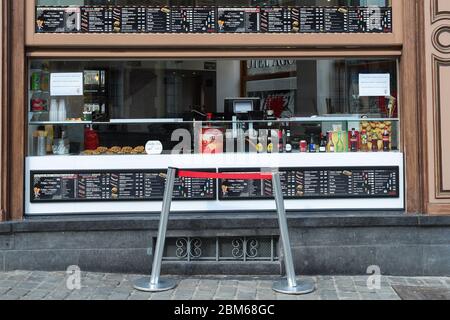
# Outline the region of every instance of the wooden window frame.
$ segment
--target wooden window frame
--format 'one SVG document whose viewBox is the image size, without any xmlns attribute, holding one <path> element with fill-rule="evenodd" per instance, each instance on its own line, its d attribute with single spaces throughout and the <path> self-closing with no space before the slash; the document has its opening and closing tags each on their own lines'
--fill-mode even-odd
<svg viewBox="0 0 450 320">
<path fill-rule="evenodd" d="M 246 48 L 275 48 L 280 47 L 303 48 L 358 48 L 401 47 L 403 40 L 403 29 L 402 14 L 405 2 L 410 0 L 396 0 L 392 2 L 393 18 L 393 33 L 340 33 L 339 35 L 331 33 L 297 34 L 196 34 L 102 34 L 76 33 L 71 34 L 57 33 L 48 34 L 35 32 L 35 14 L 36 0 L 26 0 L 26 45 L 42 47 L 70 47 L 109 48 L 113 47 L 156 48 L 190 48 L 232 47 L 241 48 L 244 44 Z"/>
<path fill-rule="evenodd" d="M 42 34 L 34 34 L 34 0 L 5 0 L 9 6 L 9 14 L 8 34 L 12 41 L 7 53 L 9 57 L 7 75 L 8 92 L 12 92 L 6 107 L 2 109 L 2 148 L 1 203 L 11 221 L 23 219 L 24 209 L 24 183 L 26 147 L 27 115 L 27 73 L 26 66 L 29 58 L 95 58 L 99 59 L 118 58 L 132 59 L 136 58 L 184 58 L 257 58 L 282 57 L 286 58 L 337 57 L 400 57 L 400 92 L 403 111 L 401 121 L 402 143 L 405 152 L 407 213 L 424 212 L 422 163 L 419 144 L 421 131 L 416 128 L 421 123 L 420 92 L 420 83 L 417 78 L 421 71 L 418 54 L 420 45 L 417 41 L 421 30 L 422 13 L 419 9 L 422 0 L 408 0 L 408 5 L 405 5 L 406 0 L 393 0 L 394 34 L 356 34 L 272 35 L 268 34 L 252 35 L 238 34 L 190 35 L 152 35 L 146 34 L 136 35 Z M 417 96 L 410 92 L 418 92 Z"/>
</svg>

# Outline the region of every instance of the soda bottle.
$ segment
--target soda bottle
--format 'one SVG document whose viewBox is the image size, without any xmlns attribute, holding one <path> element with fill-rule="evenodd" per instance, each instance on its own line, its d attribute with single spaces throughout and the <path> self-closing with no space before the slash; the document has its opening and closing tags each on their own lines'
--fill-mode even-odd
<svg viewBox="0 0 450 320">
<path fill-rule="evenodd" d="M 361 133 L 361 151 L 366 152 L 368 151 L 368 137 L 367 132 L 366 130 L 362 130 Z"/>
<path fill-rule="evenodd" d="M 272 153 L 274 148 L 274 144 L 273 143 L 271 134 L 271 130 L 268 130 L 268 134 L 267 147 L 267 153 Z"/>
<path fill-rule="evenodd" d="M 372 135 L 372 152 L 378 152 L 378 137 L 376 132 L 375 131 Z"/>
<path fill-rule="evenodd" d="M 383 151 L 386 152 L 390 151 L 390 137 L 389 133 L 386 128 L 383 133 L 382 140 L 383 138 Z"/>
<path fill-rule="evenodd" d="M 333 133 L 331 132 L 329 132 L 329 152 L 330 152 L 334 153 L 335 151 L 335 146 L 333 140 Z"/>
<path fill-rule="evenodd" d="M 321 133 L 321 137 L 320 141 L 319 152 L 322 153 L 326 152 L 327 146 L 326 138 L 324 137 L 323 133 Z"/>
<path fill-rule="evenodd" d="M 350 151 L 353 152 L 357 152 L 358 150 L 357 141 L 357 137 L 355 128 L 352 128 L 350 142 Z"/>
<path fill-rule="evenodd" d="M 311 136 L 309 146 L 309 152 L 311 153 L 315 153 L 316 151 L 316 146 L 314 136 L 312 133 Z"/>
</svg>

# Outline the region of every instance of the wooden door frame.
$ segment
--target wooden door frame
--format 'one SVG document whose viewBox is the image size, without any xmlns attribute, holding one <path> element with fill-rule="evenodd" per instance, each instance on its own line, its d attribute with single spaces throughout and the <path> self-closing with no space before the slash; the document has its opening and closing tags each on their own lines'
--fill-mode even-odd
<svg viewBox="0 0 450 320">
<path fill-rule="evenodd" d="M 1 61 L 0 68 L 0 147 L 0 222 L 6 220 L 7 196 L 7 189 L 5 183 L 5 178 L 7 174 L 6 162 L 5 160 L 7 155 L 5 151 L 6 139 L 7 137 L 6 130 L 8 122 L 7 121 L 8 99 L 9 97 L 7 87 L 8 60 L 9 56 L 8 54 L 9 42 L 8 32 L 9 10 L 8 2 L 2 1 L 0 4 L 0 17 L 1 21 L 0 28 L 1 39 L 0 60 Z"/>
<path fill-rule="evenodd" d="M 2 84 L 8 94 L 3 97 L 2 103 L 8 106 L 2 108 L 2 149 L 1 165 L 2 169 L 1 182 L 1 206 L 7 214 L 6 218 L 10 220 L 19 220 L 23 218 L 24 210 L 24 184 L 26 145 L 26 74 L 26 53 L 25 46 L 26 26 L 24 22 L 25 16 L 25 0 L 6 0 L 8 11 L 9 22 L 5 31 L 10 45 L 6 51 L 8 59 L 4 65 L 3 80 Z M 415 4 L 403 6 L 402 31 L 403 29 L 403 54 L 400 61 L 401 97 L 402 112 L 401 119 L 401 131 L 405 155 L 406 189 L 406 212 L 413 213 L 425 213 L 425 188 L 424 177 L 426 164 L 420 142 L 425 134 L 421 105 L 423 101 L 421 81 L 423 72 L 423 64 L 420 56 L 421 50 L 421 33 L 423 22 L 421 7 L 423 0 L 411 0 Z M 71 48 L 73 53 L 79 49 Z M 52 48 L 45 48 L 50 53 Z M 63 56 L 65 50 L 60 50 Z"/>
<path fill-rule="evenodd" d="M 423 0 L 412 0 L 410 5 L 404 5 L 403 22 L 404 37 L 402 57 L 400 63 L 401 85 L 401 103 L 403 110 L 401 113 L 401 128 L 405 159 L 406 181 L 405 195 L 406 199 L 406 211 L 411 214 L 426 213 L 425 196 L 426 181 L 424 178 L 425 170 L 424 172 L 425 163 L 423 157 L 424 152 L 422 138 L 425 134 L 426 130 L 426 126 L 423 120 L 422 96 L 423 85 L 422 87 L 423 65 L 421 58 L 421 44 L 423 40 L 423 10 L 420 10 Z"/>
<path fill-rule="evenodd" d="M 5 219 L 10 220 L 23 220 L 24 212 L 24 168 L 26 143 L 25 139 L 26 119 L 25 104 L 26 98 L 25 65 L 26 61 L 25 52 L 25 26 L 24 22 L 25 8 L 25 0 L 3 0 L 3 3 L 6 7 L 3 17 L 6 18 L 3 25 L 3 41 L 6 41 L 5 59 L 3 61 L 3 70 L 2 74 L 4 82 L 3 87 L 4 91 L 2 111 L 2 148 L 1 167 L 2 171 L 1 180 L 1 204 Z"/>
</svg>

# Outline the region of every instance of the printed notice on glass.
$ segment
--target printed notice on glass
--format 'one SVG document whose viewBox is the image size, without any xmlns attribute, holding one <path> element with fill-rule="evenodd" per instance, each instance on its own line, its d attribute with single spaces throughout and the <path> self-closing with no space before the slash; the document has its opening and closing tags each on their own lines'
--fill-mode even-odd
<svg viewBox="0 0 450 320">
<path fill-rule="evenodd" d="M 390 74 L 359 74 L 359 96 L 364 97 L 382 97 L 382 96 L 386 97 L 391 95 L 390 90 Z"/>
<path fill-rule="evenodd" d="M 51 73 L 50 80 L 50 96 L 83 96 L 83 73 Z"/>
</svg>

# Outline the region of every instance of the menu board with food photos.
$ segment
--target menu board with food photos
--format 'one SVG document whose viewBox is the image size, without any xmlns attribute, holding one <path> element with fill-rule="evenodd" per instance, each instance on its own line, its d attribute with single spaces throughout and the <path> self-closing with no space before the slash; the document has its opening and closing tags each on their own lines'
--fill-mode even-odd
<svg viewBox="0 0 450 320">
<path fill-rule="evenodd" d="M 147 13 L 146 24 L 147 32 L 152 33 L 166 33 L 171 31 L 170 18 L 170 9 L 167 7 L 147 7 Z"/>
<path fill-rule="evenodd" d="M 353 33 L 388 33 L 392 32 L 393 28 L 392 23 L 392 12 L 391 8 L 379 7 L 348 7 L 348 32 Z"/>
<path fill-rule="evenodd" d="M 212 7 L 195 7 L 193 10 L 192 26 L 191 30 L 195 33 L 212 33 L 216 32 L 216 10 Z"/>
<path fill-rule="evenodd" d="M 43 33 L 81 32 L 86 33 L 230 33 L 370 33 L 392 33 L 392 8 L 375 6 L 363 7 L 330 7 L 311 6 L 307 7 L 291 6 L 277 7 L 273 6 L 261 7 L 217 7 L 197 6 L 193 7 L 185 6 L 162 7 L 148 6 L 89 6 L 40 6 L 36 8 L 36 32 Z"/>
<path fill-rule="evenodd" d="M 174 33 L 187 33 L 192 32 L 193 16 L 193 7 L 171 7 L 171 31 Z"/>
<path fill-rule="evenodd" d="M 323 13 L 322 8 L 316 7 L 301 7 L 300 10 L 300 33 L 315 33 L 323 31 Z"/>
<path fill-rule="evenodd" d="M 233 8 L 225 8 L 219 7 L 218 12 L 217 22 L 218 32 L 223 33 L 255 33 L 260 31 L 260 8 L 254 8 L 250 7 L 246 8 L 241 7 Z"/>
<path fill-rule="evenodd" d="M 161 201 L 164 195 L 167 171 L 161 168 L 161 170 L 105 171 L 61 172 L 31 172 L 31 202 L 35 203 L 56 202 L 101 201 Z M 194 178 L 176 178 L 173 195 L 173 200 L 216 200 L 216 183 L 214 179 Z"/>
<path fill-rule="evenodd" d="M 130 6 L 126 6 L 121 8 L 120 21 L 120 31 L 126 33 L 131 33 L 146 32 L 146 24 L 147 16 L 145 7 Z"/>
<path fill-rule="evenodd" d="M 323 14 L 324 32 L 333 33 L 346 33 L 348 30 L 348 10 L 342 7 L 336 8 L 331 7 L 329 8 L 324 8 Z"/>
<path fill-rule="evenodd" d="M 352 7 L 348 8 L 348 32 L 353 33 L 355 33 L 364 32 L 366 24 L 365 22 L 364 11 L 357 7 Z"/>
<path fill-rule="evenodd" d="M 261 7 L 260 26 L 260 32 L 278 33 L 297 32 L 299 31 L 300 18 L 298 8 L 290 7 Z"/>
<path fill-rule="evenodd" d="M 37 33 L 75 33 L 80 31 L 81 26 L 81 22 L 80 7 L 39 7 L 36 11 L 36 22 L 35 29 Z"/>
<path fill-rule="evenodd" d="M 368 7 L 361 10 L 364 11 L 366 28 L 365 28 L 364 32 L 375 33 L 387 33 L 392 32 L 392 11 L 390 8 L 378 7 Z"/>
<path fill-rule="evenodd" d="M 90 6 L 82 6 L 81 9 L 81 31 L 87 33 L 108 33 L 113 32 L 113 13 L 112 9 L 108 7 Z"/>
<path fill-rule="evenodd" d="M 340 199 L 363 198 L 397 198 L 400 196 L 399 183 L 399 167 L 391 167 L 360 168 L 284 168 L 280 169 L 280 178 L 285 199 Z M 239 180 L 223 179 L 219 181 L 219 200 L 265 199 L 269 199 L 273 197 L 273 189 L 271 179 L 261 180 Z M 225 172 L 257 172 L 261 169 L 239 169 L 233 170 L 226 169 L 218 171 Z"/>
</svg>

